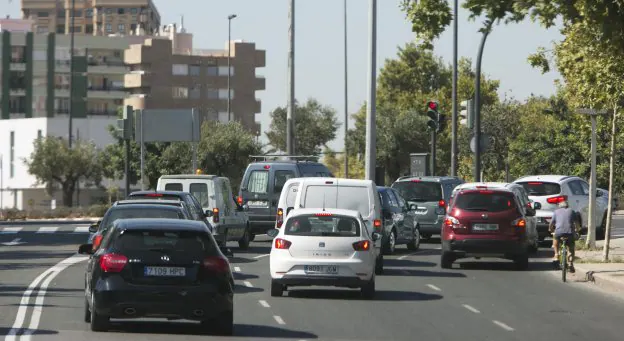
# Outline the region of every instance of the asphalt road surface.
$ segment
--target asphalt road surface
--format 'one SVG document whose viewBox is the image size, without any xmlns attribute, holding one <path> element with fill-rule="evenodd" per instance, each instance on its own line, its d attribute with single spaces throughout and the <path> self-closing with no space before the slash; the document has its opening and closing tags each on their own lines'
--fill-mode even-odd
<svg viewBox="0 0 624 341">
<path fill-rule="evenodd" d="M 586 288 L 585 283 L 562 283 L 549 262 L 552 254 L 544 248 L 532 261 L 529 271 L 515 271 L 510 262 L 489 259 L 460 261 L 451 271 L 439 268 L 439 239 L 423 244 L 419 251 L 410 253 L 403 247 L 397 247 L 397 255 L 386 257 L 386 274 L 377 277 L 377 297 L 374 301 L 361 300 L 357 290 L 325 288 L 312 289 L 296 288 L 279 298 L 270 297 L 268 272 L 270 243 L 267 237 L 258 237 L 247 252 L 241 252 L 232 244 L 235 255 L 231 260 L 236 279 L 235 318 L 235 337 L 204 336 L 194 323 L 147 320 L 114 322 L 110 332 L 94 334 L 82 320 L 84 306 L 83 283 L 85 256 L 75 255 L 78 245 L 87 241 L 88 233 L 74 225 L 64 225 L 55 230 L 42 231 L 35 225 L 18 230 L 0 230 L 0 340 L 68 341 L 99 340 L 235 340 L 428 340 L 546 340 L 553 341 L 598 340 L 607 341 L 624 339 L 624 298 Z M 616 217 L 619 229 L 624 225 L 622 218 Z"/>
</svg>

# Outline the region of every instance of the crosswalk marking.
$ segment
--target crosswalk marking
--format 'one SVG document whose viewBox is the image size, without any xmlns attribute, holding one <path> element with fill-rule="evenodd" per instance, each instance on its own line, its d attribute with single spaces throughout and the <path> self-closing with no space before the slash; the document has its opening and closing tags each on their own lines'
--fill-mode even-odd
<svg viewBox="0 0 624 341">
<path fill-rule="evenodd" d="M 0 233 L 1 234 L 15 234 L 22 230 L 22 227 L 6 227 L 5 229 L 4 227 Z"/>
<path fill-rule="evenodd" d="M 49 233 L 53 233 L 57 231 L 58 229 L 58 227 L 40 227 L 37 232 L 38 233 L 46 234 Z"/>
<path fill-rule="evenodd" d="M 89 226 L 79 226 L 74 229 L 73 233 L 88 233 L 89 231 Z"/>
</svg>

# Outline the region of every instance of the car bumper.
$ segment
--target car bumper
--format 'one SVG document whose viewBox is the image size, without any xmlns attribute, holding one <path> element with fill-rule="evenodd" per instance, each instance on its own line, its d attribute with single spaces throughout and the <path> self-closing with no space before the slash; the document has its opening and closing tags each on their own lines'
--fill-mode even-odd
<svg viewBox="0 0 624 341">
<path fill-rule="evenodd" d="M 452 253 L 460 257 L 509 257 L 527 254 L 527 247 L 525 243 L 519 240 L 477 239 L 466 239 L 462 240 L 442 240 L 442 251 Z"/>
<path fill-rule="evenodd" d="M 110 281 L 101 281 L 94 291 L 96 313 L 113 318 L 138 318 L 145 317 L 168 318 L 179 318 L 191 320 L 203 320 L 216 317 L 225 312 L 233 311 L 233 292 L 219 292 L 212 286 L 158 286 L 119 284 L 115 285 L 115 290 L 110 287 Z M 126 308 L 131 308 L 135 311 L 132 315 L 126 312 Z"/>
<path fill-rule="evenodd" d="M 370 275 L 368 279 L 357 277 L 331 276 L 320 276 L 316 277 L 293 275 L 288 275 L 277 279 L 273 279 L 276 283 L 288 286 L 323 286 L 344 287 L 355 288 L 360 287 L 365 284 L 370 280 Z"/>
<path fill-rule="evenodd" d="M 442 226 L 441 222 L 432 224 L 419 222 L 418 225 L 420 228 L 421 235 L 422 233 L 433 234 L 440 234 L 441 232 L 441 226 Z"/>
<path fill-rule="evenodd" d="M 287 285 L 317 285 L 342 286 L 342 283 L 359 283 L 362 281 L 366 282 L 373 276 L 376 253 L 369 253 L 370 259 L 362 260 L 364 259 L 354 258 L 327 260 L 291 258 L 275 260 L 271 258 L 270 267 L 271 278 L 281 283 L 283 281 L 293 283 Z M 334 266 L 338 266 L 338 273 L 334 274 L 307 274 L 304 269 L 304 265 Z"/>
<path fill-rule="evenodd" d="M 255 234 L 263 234 L 270 230 L 275 228 L 276 220 L 275 216 L 257 215 L 249 215 L 249 223 L 251 232 Z"/>
</svg>

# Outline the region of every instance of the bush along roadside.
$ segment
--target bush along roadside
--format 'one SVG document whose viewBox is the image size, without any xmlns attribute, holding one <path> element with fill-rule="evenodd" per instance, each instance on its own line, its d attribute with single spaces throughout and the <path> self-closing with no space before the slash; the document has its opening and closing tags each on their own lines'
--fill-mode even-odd
<svg viewBox="0 0 624 341">
<path fill-rule="evenodd" d="M 94 205 L 87 207 L 63 207 L 52 210 L 18 210 L 16 209 L 0 210 L 0 221 L 26 220 L 43 219 L 66 219 L 89 218 L 95 218 L 102 217 L 111 205 Z"/>
</svg>

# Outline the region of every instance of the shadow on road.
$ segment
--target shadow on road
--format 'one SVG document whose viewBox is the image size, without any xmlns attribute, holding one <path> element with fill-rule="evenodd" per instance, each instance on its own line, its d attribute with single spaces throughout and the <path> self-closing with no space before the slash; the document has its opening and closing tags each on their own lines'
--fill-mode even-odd
<svg viewBox="0 0 624 341">
<path fill-rule="evenodd" d="M 264 245 L 260 246 L 256 245 L 250 245 L 248 249 L 244 250 L 237 248 L 232 248 L 236 255 L 237 254 L 266 254 L 270 253 L 271 249 L 271 244 L 267 244 L 269 245 Z"/>
<path fill-rule="evenodd" d="M 66 258 L 71 256 L 73 251 L 46 251 L 24 250 L 19 250 L 9 251 L 3 250 L 0 254 L 0 261 L 11 260 L 23 260 L 28 259 L 37 260 L 48 260 L 52 258 Z M 78 250 L 78 244 L 75 249 Z"/>
<path fill-rule="evenodd" d="M 386 258 L 384 256 L 383 264 L 384 262 L 384 267 L 388 266 L 391 267 L 435 267 L 437 264 L 433 262 L 427 262 L 414 260 L 404 259 L 400 259 Z"/>
<path fill-rule="evenodd" d="M 264 290 L 265 289 L 254 287 L 248 287 L 243 285 L 235 284 L 234 288 L 235 292 L 235 294 L 239 294 L 252 293 L 263 292 Z"/>
<path fill-rule="evenodd" d="M 60 288 L 48 287 L 46 291 L 46 297 L 51 296 L 76 296 L 81 295 L 80 293 L 84 292 L 84 289 L 78 289 Z M 28 288 L 25 286 L 0 286 L 0 296 L 5 297 L 21 297 Z"/>
<path fill-rule="evenodd" d="M 251 274 L 243 273 L 239 272 L 235 272 L 233 275 L 235 280 L 244 280 L 255 279 L 259 278 L 259 276 Z"/>
<path fill-rule="evenodd" d="M 455 263 L 463 270 L 472 270 L 505 271 L 512 271 L 517 272 L 520 271 L 516 269 L 514 263 L 511 261 L 506 262 L 502 261 L 497 262 L 487 261 L 464 261 Z M 553 266 L 551 262 L 541 262 L 530 262 L 529 267 L 527 271 L 549 271 L 553 270 Z"/>
<path fill-rule="evenodd" d="M 334 290 L 312 289 L 288 289 L 287 296 L 292 298 L 311 299 L 354 300 L 368 300 L 362 298 L 359 290 Z M 402 291 L 377 290 L 374 301 L 394 301 L 398 302 L 403 301 L 423 301 L 438 300 L 443 298 L 443 296 L 435 294 L 427 294 L 418 292 Z"/>
<path fill-rule="evenodd" d="M 0 264 L 0 271 L 5 270 L 14 270 L 29 269 L 42 267 L 44 268 L 48 268 L 53 266 L 57 263 L 39 263 L 35 262 L 29 263 L 25 263 L 19 262 L 21 263 L 8 263 Z"/>
<path fill-rule="evenodd" d="M 384 269 L 383 276 L 412 276 L 427 277 L 450 278 L 464 278 L 467 276 L 459 272 L 443 271 L 414 270 L 416 269 Z"/>
<path fill-rule="evenodd" d="M 32 335 L 50 335 L 57 334 L 60 332 L 53 330 L 45 330 L 39 329 L 33 331 Z M 0 335 L 2 336 L 6 335 L 10 332 L 11 328 L 8 328 L 0 327 Z M 28 331 L 30 329 L 24 329 L 24 332 Z M 17 338 L 19 339 L 19 335 Z"/>
<path fill-rule="evenodd" d="M 245 264 L 250 263 L 257 262 L 257 259 L 249 258 L 245 258 L 239 257 L 233 256 L 235 257 L 228 258 L 230 264 Z"/>
</svg>

